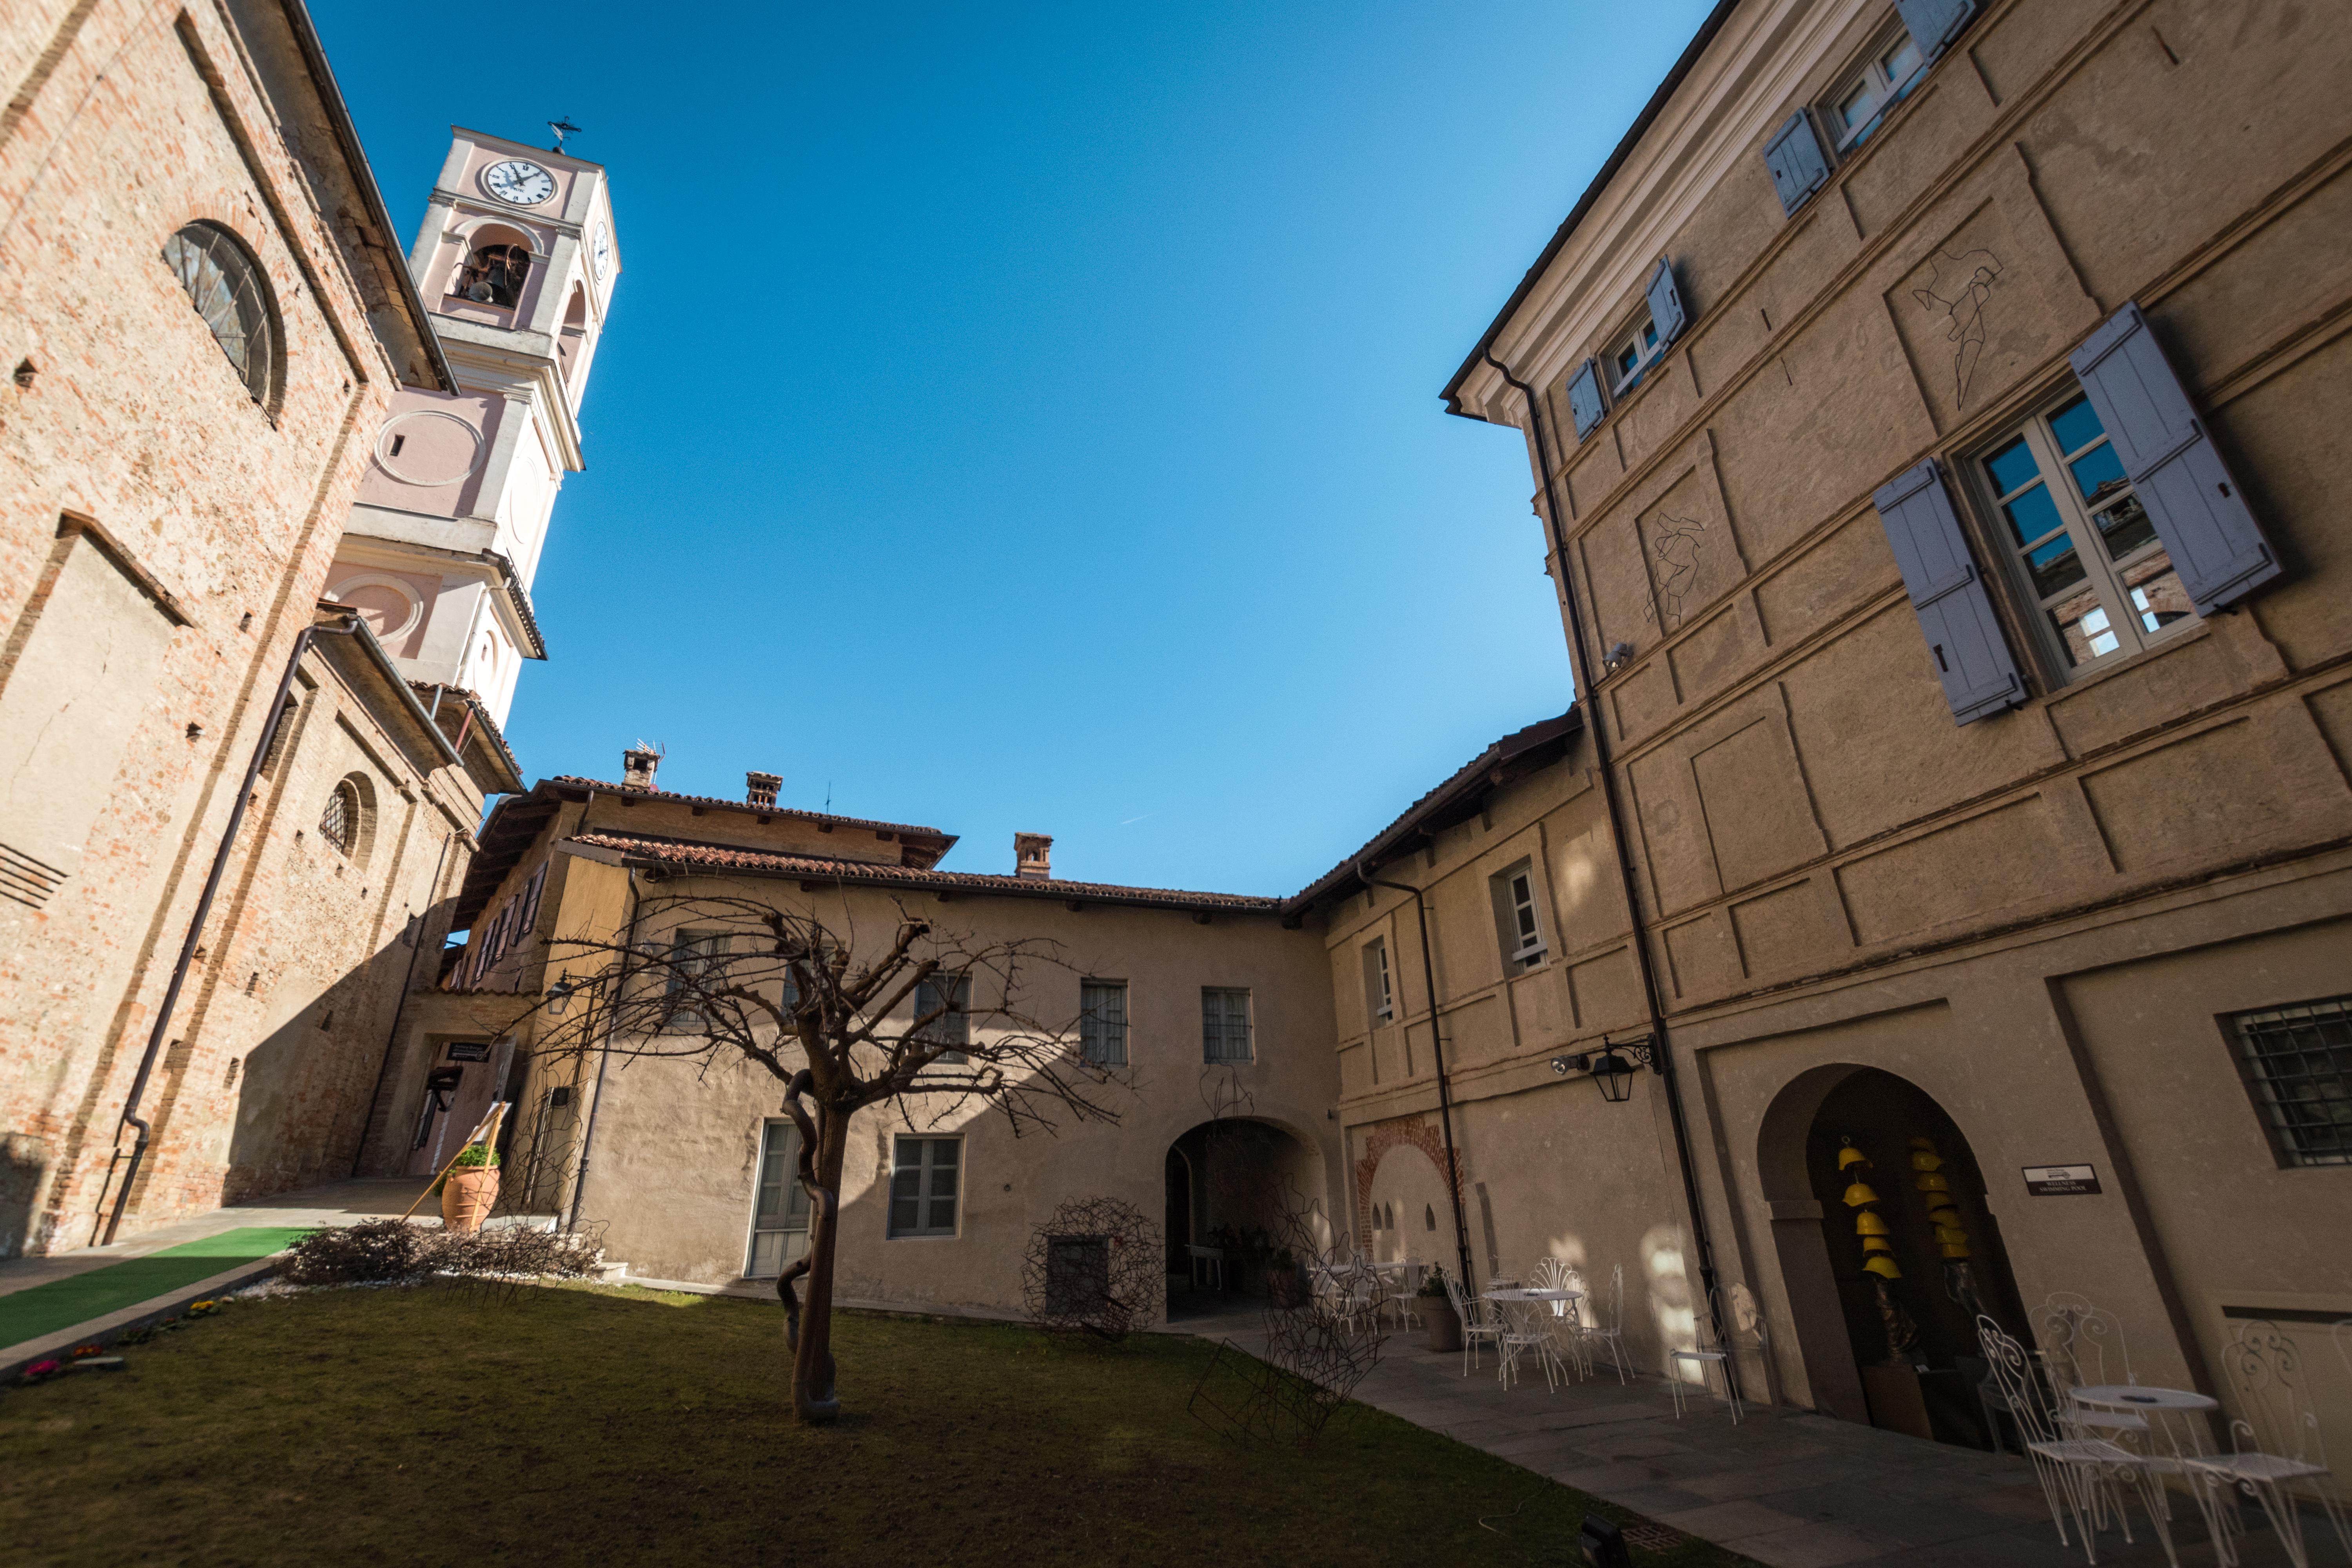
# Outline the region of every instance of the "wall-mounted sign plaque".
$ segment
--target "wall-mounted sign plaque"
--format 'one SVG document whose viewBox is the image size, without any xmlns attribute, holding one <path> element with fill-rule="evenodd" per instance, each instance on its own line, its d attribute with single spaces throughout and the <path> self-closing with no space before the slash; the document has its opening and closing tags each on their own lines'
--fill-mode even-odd
<svg viewBox="0 0 2352 1568">
<path fill-rule="evenodd" d="M 2099 1194 L 2102 1190 L 2094 1167 L 2088 1163 L 2021 1168 L 2030 1196 Z"/>
<path fill-rule="evenodd" d="M 490 1046 L 489 1042 L 453 1042 L 446 1048 L 446 1058 L 452 1061 L 467 1062 L 486 1062 L 489 1059 Z"/>
</svg>

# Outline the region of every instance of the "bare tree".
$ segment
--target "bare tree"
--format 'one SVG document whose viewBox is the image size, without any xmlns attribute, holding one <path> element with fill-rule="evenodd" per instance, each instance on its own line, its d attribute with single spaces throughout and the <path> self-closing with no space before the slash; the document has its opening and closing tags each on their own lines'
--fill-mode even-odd
<svg viewBox="0 0 2352 1568">
<path fill-rule="evenodd" d="M 835 931 L 812 916 L 746 897 L 649 897 L 639 909 L 635 929 L 659 933 L 635 942 L 559 938 L 551 951 L 590 1005 L 541 1041 L 552 1055 L 597 1053 L 698 1063 L 704 1068 L 755 1063 L 784 1085 L 782 1110 L 800 1131 L 799 1177 L 812 1202 L 808 1247 L 778 1279 L 793 1358 L 793 1407 L 803 1422 L 831 1422 L 840 1412 L 831 1335 L 841 1187 L 852 1116 L 866 1108 L 887 1104 L 910 1130 L 932 1124 L 977 1100 L 1005 1114 L 1016 1133 L 1054 1131 L 1060 1119 L 1118 1121 L 1101 1096 L 1108 1077 L 1084 1063 L 1076 1044 L 1076 1019 L 1050 1025 L 1027 1011 L 1034 973 L 1066 970 L 1055 943 L 1035 939 L 985 942 L 940 929 L 898 907 L 894 932 L 861 952 L 854 925 Z M 805 1305 L 794 1287 L 805 1278 Z"/>
</svg>

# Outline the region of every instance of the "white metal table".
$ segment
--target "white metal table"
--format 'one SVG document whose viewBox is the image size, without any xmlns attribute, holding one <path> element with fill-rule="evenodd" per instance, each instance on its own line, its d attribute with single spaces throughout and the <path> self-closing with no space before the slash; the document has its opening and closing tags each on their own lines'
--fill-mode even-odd
<svg viewBox="0 0 2352 1568">
<path fill-rule="evenodd" d="M 2084 1385 L 2068 1391 L 2074 1403 L 2093 1408 L 2139 1416 L 2146 1421 L 2148 1432 L 2146 1458 L 2158 1475 L 2180 1475 L 2190 1487 L 2223 1564 L 2235 1564 L 2237 1558 L 2230 1534 L 2236 1510 L 2213 1508 L 2185 1461 L 2210 1454 L 2207 1425 L 2200 1416 L 2220 1409 L 2219 1401 L 2202 1394 L 2152 1385 Z M 2158 1452 L 2158 1433 L 2169 1453 Z"/>
</svg>

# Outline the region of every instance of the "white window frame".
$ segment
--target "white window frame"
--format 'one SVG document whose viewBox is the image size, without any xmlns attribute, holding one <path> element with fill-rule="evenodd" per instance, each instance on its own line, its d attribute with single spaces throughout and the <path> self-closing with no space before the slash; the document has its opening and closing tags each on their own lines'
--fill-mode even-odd
<svg viewBox="0 0 2352 1568">
<path fill-rule="evenodd" d="M 1549 958 L 1549 945 L 1542 916 L 1540 895 L 1534 879 L 1535 865 L 1528 858 L 1496 875 L 1493 882 L 1502 956 L 1507 973 L 1523 973 L 1543 966 Z"/>
<path fill-rule="evenodd" d="M 750 1229 L 746 1243 L 744 1279 L 772 1279 L 807 1250 L 810 1215 L 807 1194 L 798 1180 L 798 1126 L 788 1118 L 769 1118 L 762 1121 L 751 1198 Z M 762 1196 L 769 1184 L 771 1163 L 783 1162 L 777 1215 L 786 1223 L 762 1226 Z M 772 1235 L 785 1238 L 777 1244 L 773 1268 L 764 1268 L 760 1256 L 761 1238 Z M 791 1224 L 797 1207 L 800 1224 Z"/>
<path fill-rule="evenodd" d="M 1247 1064 L 1255 1060 L 1252 993 L 1248 987 L 1202 986 L 1203 1059 L 1207 1065 Z M 1212 1013 L 1211 997 L 1217 998 L 1216 1012 Z M 1237 1053 L 1231 1048 L 1237 1037 L 1240 1046 Z"/>
<path fill-rule="evenodd" d="M 1395 1012 L 1393 989 L 1385 938 L 1374 938 L 1363 949 L 1367 984 L 1368 1010 L 1372 1028 L 1384 1026 L 1394 1022 Z"/>
<path fill-rule="evenodd" d="M 886 1235 L 888 1239 L 946 1239 L 960 1236 L 965 1178 L 965 1139 L 961 1135 L 906 1134 L 894 1134 L 889 1192 L 886 1203 Z M 907 1200 L 916 1203 L 916 1225 L 902 1227 L 898 1221 L 899 1205 Z M 935 1163 L 937 1145 L 951 1145 L 956 1152 L 951 1166 Z M 935 1224 L 938 1205 L 943 1201 L 950 1205 L 950 1222 L 943 1228 Z M 938 1190 L 937 1177 L 941 1171 L 952 1173 L 944 1194 Z M 906 1157 L 909 1147 L 919 1145 L 921 1150 L 911 1165 Z M 902 1179 L 911 1174 L 916 1178 L 911 1184 Z"/>
<path fill-rule="evenodd" d="M 1969 466 L 1973 481 L 1988 503 L 1993 538 L 2047 668 L 2060 685 L 2069 683 L 2179 637 L 2200 620 L 2175 575 L 2172 595 L 2162 588 L 2170 568 L 2169 554 L 2116 460 L 2108 458 L 2116 472 L 2091 499 L 2083 496 L 2076 468 L 2099 464 L 2111 441 L 2105 431 L 2069 448 L 2055 421 L 2080 409 L 2096 424 L 2096 416 L 2078 384 L 2069 379 L 2064 395 L 2050 400 L 1977 450 Z M 2046 595 L 2037 591 L 2031 558 L 2057 543 L 2063 534 L 2084 576 Z M 2047 492 L 2060 524 L 2022 540 L 2018 510 L 2036 489 Z M 2021 441 L 2034 460 L 2035 474 L 2004 491 L 1990 465 Z M 2098 518 L 2122 513 L 2121 533 L 2136 512 L 2146 535 L 2116 557 L 2108 552 Z M 2057 612 L 2088 598 L 2096 600 L 2072 623 L 2083 627 L 2083 654 L 2079 659 L 2056 620 Z"/>
<path fill-rule="evenodd" d="M 1842 157 L 1859 146 L 1876 132 L 1888 111 L 1907 96 L 1931 64 L 1906 26 L 1899 21 L 1879 34 L 1858 65 L 1839 79 L 1836 88 L 1822 100 L 1819 107 L 1823 122 L 1834 130 L 1834 152 Z M 1849 121 L 1843 107 L 1860 94 L 1862 105 L 1860 119 Z M 1906 50 L 1912 58 L 1907 67 L 1900 62 Z"/>
<path fill-rule="evenodd" d="M 1082 1060 L 1099 1068 L 1124 1068 L 1129 1065 L 1129 986 L 1125 980 L 1093 978 L 1081 979 L 1080 1037 Z M 1115 1006 L 1104 1006 L 1106 1002 L 1115 1002 Z"/>
<path fill-rule="evenodd" d="M 1603 363 L 1612 382 L 1608 401 L 1612 409 L 1619 399 L 1635 390 L 1669 345 L 1660 339 L 1653 312 L 1645 306 L 1631 327 L 1612 340 L 1613 345 Z M 1620 367 L 1630 353 L 1633 363 L 1621 372 Z"/>
</svg>

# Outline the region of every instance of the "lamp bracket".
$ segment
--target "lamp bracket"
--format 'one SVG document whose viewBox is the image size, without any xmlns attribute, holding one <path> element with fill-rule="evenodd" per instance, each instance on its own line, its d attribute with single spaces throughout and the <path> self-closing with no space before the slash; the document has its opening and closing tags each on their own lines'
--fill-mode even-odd
<svg viewBox="0 0 2352 1568">
<path fill-rule="evenodd" d="M 1663 1075 L 1664 1071 L 1664 1054 L 1657 1047 L 1654 1034 L 1645 1033 L 1622 1041 L 1615 1040 L 1604 1035 L 1601 1050 L 1552 1058 L 1549 1064 L 1553 1071 L 1563 1076 L 1570 1071 L 1591 1072 L 1594 1061 L 1601 1056 L 1612 1053 L 1638 1067 L 1647 1067 L 1655 1074 Z"/>
</svg>

